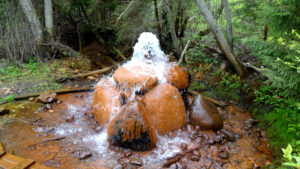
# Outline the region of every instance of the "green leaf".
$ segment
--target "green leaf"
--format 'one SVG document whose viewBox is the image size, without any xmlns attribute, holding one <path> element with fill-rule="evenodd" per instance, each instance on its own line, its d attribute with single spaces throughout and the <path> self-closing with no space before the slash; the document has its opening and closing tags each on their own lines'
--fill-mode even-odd
<svg viewBox="0 0 300 169">
<path fill-rule="evenodd" d="M 291 145 L 289 143 L 286 149 L 282 148 L 282 150 L 284 154 L 283 156 L 289 160 L 290 161 L 292 161 L 292 155 L 291 155 L 293 150 L 292 149 Z"/>
</svg>

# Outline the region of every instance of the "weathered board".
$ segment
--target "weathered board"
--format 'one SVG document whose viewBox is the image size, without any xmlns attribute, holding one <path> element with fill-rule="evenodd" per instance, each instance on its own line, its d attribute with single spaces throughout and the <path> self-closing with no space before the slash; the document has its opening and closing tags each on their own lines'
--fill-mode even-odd
<svg viewBox="0 0 300 169">
<path fill-rule="evenodd" d="M 2 143 L 1 144 L 1 140 L 0 143 L 0 169 L 49 169 L 51 168 L 35 163 L 35 161 L 30 159 L 26 159 L 16 156 L 12 154 L 6 153 Z"/>
</svg>

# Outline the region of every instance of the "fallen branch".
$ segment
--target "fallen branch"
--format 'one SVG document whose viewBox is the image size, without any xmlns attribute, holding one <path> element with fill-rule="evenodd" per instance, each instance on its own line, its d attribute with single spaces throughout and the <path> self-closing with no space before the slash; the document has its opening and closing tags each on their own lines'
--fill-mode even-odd
<svg viewBox="0 0 300 169">
<path fill-rule="evenodd" d="M 74 56 L 79 57 L 81 56 L 79 52 L 76 51 L 68 46 L 62 44 L 58 42 L 52 42 L 49 44 L 44 44 L 46 45 L 50 45 L 54 47 L 59 50 L 59 51 L 65 55 L 66 55 L 66 52 L 68 56 Z"/>
<path fill-rule="evenodd" d="M 7 103 L 9 101 L 4 100 L 6 101 L 2 101 L 1 100 L 0 105 Z"/>
<path fill-rule="evenodd" d="M 119 57 L 120 56 L 123 60 L 127 60 L 127 59 L 120 51 L 120 50 L 114 47 L 113 48 Z"/>
<path fill-rule="evenodd" d="M 61 94 L 70 93 L 81 92 L 85 92 L 92 91 L 93 89 L 93 87 L 84 87 L 84 88 L 68 89 L 59 90 L 55 91 L 50 91 L 46 93 L 54 93 Z M 27 99 L 31 97 L 37 97 L 45 93 L 34 93 L 36 94 L 31 94 L 22 96 L 18 96 L 14 97 L 14 100 L 22 100 Z"/>
<path fill-rule="evenodd" d="M 247 63 L 241 62 L 246 66 L 244 67 L 249 68 L 259 73 L 263 73 L 263 71 L 259 68 L 255 66 L 250 64 L 251 63 Z"/>
<path fill-rule="evenodd" d="M 246 68 L 251 69 L 259 73 L 263 73 L 261 69 L 255 66 L 250 64 L 251 63 L 247 63 L 241 62 Z M 223 55 L 223 52 L 219 49 L 218 48 L 206 45 L 205 44 L 205 48 L 206 48 L 212 52 L 216 53 L 220 55 Z"/>
<path fill-rule="evenodd" d="M 188 90 L 188 93 L 195 95 L 199 95 L 203 98 L 210 101 L 219 106 L 223 107 L 229 105 L 225 102 L 216 100 L 210 97 L 205 96 L 198 92 L 190 90 Z"/>
<path fill-rule="evenodd" d="M 56 82 L 60 83 L 65 81 L 68 80 L 73 80 L 77 78 L 81 78 L 93 75 L 107 72 L 114 68 L 114 66 L 109 66 L 111 67 L 108 67 L 101 69 L 93 71 L 92 71 L 85 73 L 78 74 L 70 77 L 65 77 L 57 79 Z"/>
<path fill-rule="evenodd" d="M 50 141 L 57 141 L 67 138 L 65 136 L 61 136 L 63 137 L 59 137 L 50 139 L 43 140 L 37 143 L 33 144 L 30 145 L 25 148 L 27 148 L 35 146 L 39 144 L 43 144 Z"/>
<path fill-rule="evenodd" d="M 134 1 L 135 0 L 132 0 L 125 10 L 123 11 L 117 19 L 116 24 L 118 23 L 118 22 L 125 13 L 130 7 L 132 5 Z"/>
<path fill-rule="evenodd" d="M 183 60 L 183 58 L 186 52 L 190 42 L 190 40 L 188 40 L 184 49 L 183 52 L 182 52 L 179 60 L 178 63 L 179 65 Z"/>
</svg>

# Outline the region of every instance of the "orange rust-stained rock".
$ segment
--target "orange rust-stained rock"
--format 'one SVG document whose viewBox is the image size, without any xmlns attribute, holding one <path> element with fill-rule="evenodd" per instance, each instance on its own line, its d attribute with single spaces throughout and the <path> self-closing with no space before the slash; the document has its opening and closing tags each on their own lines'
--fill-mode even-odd
<svg viewBox="0 0 300 169">
<path fill-rule="evenodd" d="M 177 88 L 176 88 L 169 84 L 163 83 L 164 84 L 159 84 L 147 93 L 144 97 L 143 101 L 147 110 L 150 119 L 154 127 L 159 133 L 164 134 L 168 133 L 170 131 L 178 129 L 182 127 L 186 122 L 186 112 L 183 100 Z"/>
<path fill-rule="evenodd" d="M 95 88 L 93 100 L 92 104 L 94 117 L 102 125 L 106 123 L 110 120 L 111 116 L 113 113 L 117 113 L 121 106 L 120 99 L 120 93 L 117 89 L 112 80 L 107 78 L 102 78 L 97 84 Z"/>
<path fill-rule="evenodd" d="M 166 66 L 166 73 L 165 78 L 166 76 L 166 81 L 179 89 L 184 89 L 188 87 L 189 83 L 189 76 L 188 71 L 184 68 L 175 63 L 171 63 Z"/>
<path fill-rule="evenodd" d="M 199 96 L 195 96 L 193 103 L 190 109 L 190 113 L 189 116 L 191 124 L 199 126 L 201 129 L 218 130 L 222 129 L 223 127 L 223 121 L 217 110 L 216 106 L 211 102 L 202 98 L 201 98 L 200 94 Z"/>
<path fill-rule="evenodd" d="M 138 151 L 142 151 L 149 150 L 155 147 L 156 141 L 156 133 L 146 115 L 146 110 L 142 102 L 134 100 L 126 105 L 123 109 L 109 124 L 107 130 L 108 139 L 109 143 L 115 146 L 121 146 L 119 147 L 129 148 Z"/>
<path fill-rule="evenodd" d="M 155 71 L 149 68 L 142 67 L 138 66 L 132 66 L 130 69 L 123 67 L 118 68 L 114 73 L 113 77 L 115 81 L 121 85 L 121 87 L 126 88 L 131 88 L 131 89 L 135 87 L 141 87 L 141 91 L 147 90 L 151 88 L 158 82 L 158 78 L 153 75 L 155 75 Z"/>
</svg>

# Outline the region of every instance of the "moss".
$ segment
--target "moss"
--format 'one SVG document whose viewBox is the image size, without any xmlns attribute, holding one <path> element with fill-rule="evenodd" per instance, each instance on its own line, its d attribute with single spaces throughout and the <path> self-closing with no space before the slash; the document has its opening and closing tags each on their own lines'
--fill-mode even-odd
<svg viewBox="0 0 300 169">
<path fill-rule="evenodd" d="M 206 87 L 205 83 L 196 81 L 195 81 L 191 82 L 191 83 L 189 87 L 190 90 L 197 91 L 202 91 L 207 89 L 207 85 Z"/>
</svg>

